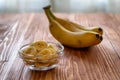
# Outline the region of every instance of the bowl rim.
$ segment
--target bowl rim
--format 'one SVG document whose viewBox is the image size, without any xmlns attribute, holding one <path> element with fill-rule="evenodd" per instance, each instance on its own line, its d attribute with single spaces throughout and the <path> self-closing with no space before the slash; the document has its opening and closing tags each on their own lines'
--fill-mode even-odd
<svg viewBox="0 0 120 80">
<path fill-rule="evenodd" d="M 64 46 L 60 43 L 59 42 L 57 43 L 49 41 L 45 41 L 49 44 L 50 43 L 60 46 L 60 48 L 57 53 L 60 53 L 64 51 Z M 20 55 L 20 57 L 23 52 L 21 49 L 26 46 L 30 46 L 31 43 L 27 43 L 29 44 L 25 44 L 20 47 L 18 51 L 19 55 Z M 28 56 L 32 56 L 34 55 L 28 54 Z"/>
</svg>

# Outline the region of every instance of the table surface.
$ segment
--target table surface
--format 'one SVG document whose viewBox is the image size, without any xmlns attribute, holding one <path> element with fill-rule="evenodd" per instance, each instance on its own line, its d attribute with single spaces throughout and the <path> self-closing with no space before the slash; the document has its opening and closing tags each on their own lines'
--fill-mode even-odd
<svg viewBox="0 0 120 80">
<path fill-rule="evenodd" d="M 18 49 L 24 44 L 40 40 L 55 41 L 57 42 L 50 33 L 49 30 L 49 24 L 45 14 L 34 13 L 30 13 L 28 14 L 5 14 L 7 15 L 1 14 L 0 16 L 0 20 L 4 19 L 4 17 L 14 16 L 13 17 L 13 19 L 16 15 L 19 19 L 19 23 L 18 26 L 14 26 L 9 32 L 9 33 L 4 39 L 0 45 L 0 80 L 120 80 L 120 14 L 107 14 L 103 13 L 91 14 L 61 14 L 59 13 L 55 15 L 57 16 L 78 23 L 85 26 L 100 26 L 103 28 L 104 32 L 103 37 L 103 41 L 98 45 L 85 49 L 76 49 L 65 47 L 64 53 L 65 53 L 63 57 L 59 62 L 59 66 L 54 69 L 47 71 L 33 71 L 29 69 L 28 68 L 19 57 L 18 54 Z"/>
</svg>

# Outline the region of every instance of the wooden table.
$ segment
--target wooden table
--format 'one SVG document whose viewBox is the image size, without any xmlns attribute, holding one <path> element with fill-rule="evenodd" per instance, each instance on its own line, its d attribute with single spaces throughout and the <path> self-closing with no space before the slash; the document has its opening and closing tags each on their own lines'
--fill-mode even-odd
<svg viewBox="0 0 120 80">
<path fill-rule="evenodd" d="M 59 66 L 54 69 L 47 71 L 33 71 L 27 68 L 21 59 L 19 58 L 18 53 L 18 49 L 19 49 L 21 45 L 35 41 L 39 40 L 56 41 L 52 36 L 49 31 L 48 25 L 49 25 L 48 21 L 45 15 L 46 14 L 31 13 L 29 14 L 14 14 L 11 16 L 16 16 L 19 17 L 19 25 L 10 30 L 9 34 L 6 37 L 0 45 L 0 80 L 120 80 L 120 14 L 106 14 L 102 13 L 92 14 L 56 14 L 56 16 L 58 16 L 62 18 L 68 19 L 71 21 L 73 21 L 82 25 L 89 26 L 100 26 L 102 27 L 104 31 L 103 40 L 99 45 L 91 47 L 87 49 L 74 49 L 66 47 L 65 48 L 64 53 L 65 53 L 63 57 L 59 62 Z M 0 20 L 1 20 L 5 17 L 1 13 Z M 10 14 L 9 14 L 5 16 L 9 16 L 8 17 L 12 15 Z"/>
</svg>

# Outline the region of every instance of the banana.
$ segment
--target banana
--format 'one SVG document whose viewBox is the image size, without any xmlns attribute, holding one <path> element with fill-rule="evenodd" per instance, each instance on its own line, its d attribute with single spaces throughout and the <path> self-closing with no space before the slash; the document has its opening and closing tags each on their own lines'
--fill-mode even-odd
<svg viewBox="0 0 120 80">
<path fill-rule="evenodd" d="M 70 31 L 69 29 L 65 28 L 64 25 L 63 25 L 56 20 L 54 16 L 52 16 L 49 14 L 50 10 L 50 8 L 49 10 L 50 6 L 45 7 L 43 8 L 45 12 L 50 24 L 49 28 L 51 33 L 54 37 L 56 39 L 64 45 L 75 48 L 81 48 L 88 47 L 99 44 L 102 40 L 102 37 L 99 33 L 91 31 L 86 31 L 84 30 L 77 32 Z M 72 28 L 71 30 L 73 30 L 74 27 L 70 27 Z"/>
<path fill-rule="evenodd" d="M 52 17 L 64 27 L 69 30 L 74 32 L 78 32 L 82 30 L 89 31 L 97 32 L 98 33 L 102 35 L 103 33 L 103 29 L 99 27 L 86 27 L 73 22 L 59 18 L 54 15 L 50 10 L 49 12 L 48 12 L 51 17 Z M 47 6 L 47 8 L 50 8 L 50 6 Z"/>
<path fill-rule="evenodd" d="M 63 44 L 70 47 L 78 48 L 89 47 L 97 44 L 101 42 L 102 38 L 103 37 L 98 34 L 98 33 L 87 31 L 75 32 L 71 32 L 62 27 L 58 22 L 54 21 L 53 21 L 50 26 L 50 31 L 55 38 Z"/>
<path fill-rule="evenodd" d="M 69 30 L 74 32 L 78 32 L 82 30 L 89 31 L 97 32 L 98 33 L 102 35 L 103 33 L 103 29 L 99 27 L 95 26 L 97 27 L 86 27 L 75 23 L 70 21 L 58 18 L 55 19 L 60 23 L 62 24 L 60 25 L 64 25 L 65 28 Z M 71 27 L 70 28 L 70 26 L 71 26 Z M 72 27 L 74 28 L 71 28 Z"/>
</svg>

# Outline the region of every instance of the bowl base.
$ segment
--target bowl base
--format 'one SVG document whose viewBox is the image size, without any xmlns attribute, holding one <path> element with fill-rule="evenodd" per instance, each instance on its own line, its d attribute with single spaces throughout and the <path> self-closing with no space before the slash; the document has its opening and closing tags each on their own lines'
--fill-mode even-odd
<svg viewBox="0 0 120 80">
<path fill-rule="evenodd" d="M 40 71 L 44 71 L 52 69 L 58 66 L 58 64 L 54 64 L 54 65 L 46 67 L 41 68 L 39 67 L 29 66 L 29 69 L 34 70 Z"/>
</svg>

